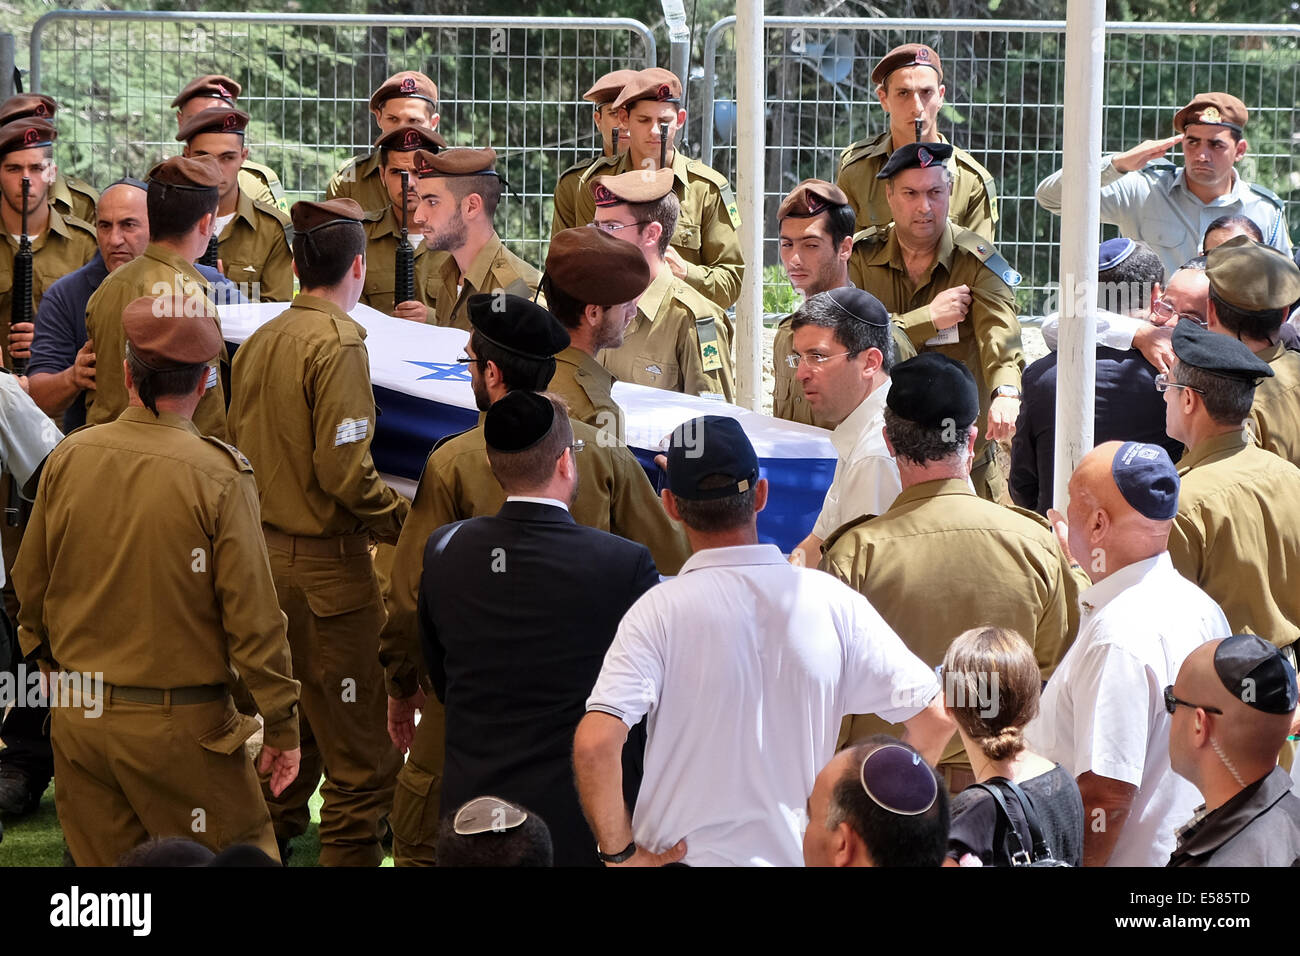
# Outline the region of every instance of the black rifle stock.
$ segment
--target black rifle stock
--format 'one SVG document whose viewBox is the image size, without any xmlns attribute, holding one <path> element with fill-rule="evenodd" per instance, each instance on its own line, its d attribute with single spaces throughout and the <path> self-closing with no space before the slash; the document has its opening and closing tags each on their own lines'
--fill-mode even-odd
<svg viewBox="0 0 1300 956">
<path fill-rule="evenodd" d="M 400 235 L 395 254 L 395 305 L 415 299 L 414 278 L 414 249 L 408 237 L 407 204 L 409 173 L 404 169 L 401 173 L 401 222 Z"/>
<path fill-rule="evenodd" d="M 28 213 L 30 181 L 26 176 L 22 178 L 22 203 L 21 232 L 18 252 L 15 256 L 10 323 L 11 334 L 22 323 L 30 324 L 33 320 L 33 253 L 31 240 L 28 234 Z M 11 364 L 16 374 L 25 375 L 29 359 L 10 354 Z"/>
</svg>

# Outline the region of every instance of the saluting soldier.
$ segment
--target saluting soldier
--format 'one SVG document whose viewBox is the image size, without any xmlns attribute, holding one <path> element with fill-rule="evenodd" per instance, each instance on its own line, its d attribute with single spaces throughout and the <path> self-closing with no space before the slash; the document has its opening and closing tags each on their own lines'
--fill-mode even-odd
<svg viewBox="0 0 1300 956">
<path fill-rule="evenodd" d="M 894 48 L 878 62 L 871 75 L 877 96 L 888 117 L 888 128 L 876 137 L 853 143 L 841 154 L 836 184 L 843 190 L 855 212 L 859 229 L 874 227 L 881 230 L 894 218 L 878 174 L 898 147 L 917 142 L 949 143 L 937 127 L 937 118 L 944 101 L 943 67 L 936 52 L 926 45 L 912 43 Z M 988 242 L 993 242 L 998 215 L 996 192 L 992 176 L 968 151 L 952 146 L 954 184 L 947 216 L 957 225 L 975 232 Z M 918 119 L 921 125 L 919 138 L 915 129 Z"/>
<path fill-rule="evenodd" d="M 626 329 L 636 316 L 636 302 L 650 283 L 649 267 L 638 248 L 593 228 L 580 227 L 562 231 L 552 238 L 541 285 L 549 311 L 563 324 L 570 338 L 570 345 L 556 355 L 556 371 L 547 389 L 565 400 L 571 418 L 606 431 L 622 442 L 625 434 L 623 410 L 612 398 L 613 375 L 596 359 L 602 350 L 619 348 Z"/>
<path fill-rule="evenodd" d="M 242 85 L 226 75 L 204 75 L 190 82 L 169 105 L 176 110 L 178 131 L 199 112 L 214 108 L 236 108 L 238 98 L 242 91 Z M 239 188 L 253 201 L 275 206 L 283 212 L 288 212 L 288 204 L 282 184 L 276 172 L 267 166 L 245 159 L 240 169 L 238 177 Z"/>
<path fill-rule="evenodd" d="M 204 393 L 210 364 L 224 348 L 219 329 L 182 295 L 137 298 L 118 313 L 129 344 L 125 361 L 129 405 L 116 421 L 72 434 L 54 449 L 45 466 L 15 575 L 21 601 L 20 638 L 23 650 L 49 671 L 104 680 L 97 703 L 51 707 L 57 808 L 70 853 L 79 866 L 107 866 L 150 837 L 186 837 L 217 851 L 233 844 L 253 844 L 276 859 L 273 829 L 245 743 L 258 729 L 257 721 L 236 711 L 230 692 L 238 675 L 250 690 L 265 723 L 258 769 L 270 773 L 273 793 L 287 786 L 298 770 L 297 682 L 290 676 L 290 653 L 260 528 L 257 491 L 250 465 L 237 450 L 199 432 L 190 420 Z"/>
<path fill-rule="evenodd" d="M 389 78 L 374 91 L 369 102 L 369 108 L 382 135 L 409 126 L 419 127 L 433 134 L 440 148 L 447 144 L 435 131 L 439 123 L 437 86 L 425 74 L 414 71 L 402 71 Z M 385 208 L 390 199 L 382 177 L 379 149 L 375 149 L 365 155 L 347 161 L 331 179 L 326 190 L 326 199 L 352 198 L 367 211 Z"/>
<path fill-rule="evenodd" d="M 618 112 L 612 106 L 626 83 L 637 74 L 635 70 L 620 69 L 606 74 L 597 80 L 583 95 L 583 99 L 593 104 L 593 123 L 601 139 L 602 153 L 578 162 L 560 174 L 554 191 L 553 216 L 551 233 L 553 237 L 563 230 L 584 225 L 588 222 L 578 222 L 576 216 L 579 195 L 582 190 L 581 178 L 584 172 L 603 157 L 618 156 L 627 148 L 629 136 L 626 129 L 621 124 Z"/>
<path fill-rule="evenodd" d="M 307 829 L 309 800 L 324 769 L 320 831 L 322 865 L 378 865 L 384 857 L 381 839 L 401 758 L 386 733 L 386 702 L 377 655 L 379 633 L 387 616 L 369 551 L 371 539 L 395 544 L 409 505 L 379 477 L 370 453 L 376 416 L 363 328 L 346 314 L 356 305 L 366 277 L 363 210 L 351 199 L 322 202 L 297 202 L 292 208 L 295 264 L 302 288 L 289 309 L 254 332 L 238 350 L 233 365 L 229 432 L 254 465 L 262 508 L 262 524 L 281 607 L 287 615 L 294 670 L 303 684 L 300 723 L 304 754 L 297 784 L 278 798 L 266 795 L 282 844 Z"/>
<path fill-rule="evenodd" d="M 894 222 L 882 230 L 872 227 L 857 233 L 848 271 L 854 284 L 877 297 L 889 309 L 918 351 L 939 351 L 966 364 L 974 376 L 980 393 L 981 431 L 971 478 L 978 494 L 996 502 L 1006 487 L 996 460 L 997 441 L 1012 438 L 1019 411 L 1023 357 L 1020 326 L 1012 287 L 1021 279 L 986 239 L 951 222 L 947 213 L 953 186 L 953 173 L 947 162 L 953 147 L 939 143 L 914 143 L 896 149 L 880 172 Z"/>
<path fill-rule="evenodd" d="M 216 224 L 219 247 L 218 257 L 224 274 L 239 287 L 244 297 L 253 301 L 289 301 L 293 291 L 292 259 L 289 245 L 290 218 L 277 207 L 254 201 L 239 188 L 239 171 L 249 155 L 244 139 L 249 116 L 238 109 L 220 107 L 199 112 L 181 128 L 176 139 L 186 143 L 183 155 L 190 157 L 210 156 L 218 162 L 222 178 Z"/>
<path fill-rule="evenodd" d="M 99 193 L 91 185 L 76 177 L 66 176 L 57 170 L 57 165 L 51 164 L 56 174 L 50 187 L 47 201 L 64 216 L 72 216 L 92 225 L 95 221 Z M 53 124 L 53 118 L 58 108 L 55 99 L 43 94 L 16 94 L 0 104 L 0 128 L 20 119 L 33 118 L 44 120 Z"/>
<path fill-rule="evenodd" d="M 530 299 L 537 291 L 541 273 L 507 248 L 497 234 L 492 221 L 503 190 L 503 180 L 495 168 L 496 154 L 492 148 L 455 148 L 435 154 L 421 149 L 414 154 L 419 200 L 413 223 L 422 232 L 429 251 L 441 254 L 429 266 L 434 283 L 434 324 L 470 330 L 466 305 L 474 294 L 500 291 Z"/>
<path fill-rule="evenodd" d="M 680 108 L 682 93 L 681 81 L 669 71 L 656 68 L 640 71 L 626 83 L 612 107 L 630 134 L 626 153 L 597 160 L 581 176 L 573 217 L 576 224 L 586 224 L 594 219 L 596 208 L 589 190 L 596 179 L 624 174 L 631 170 L 642 172 L 658 170 L 662 165 L 672 170 L 671 186 L 681 209 L 665 257 L 672 273 L 724 310 L 733 305 L 739 295 L 744 265 L 738 234 L 741 219 L 727 178 L 699 160 L 684 157 L 673 145 L 679 129 L 686 124 L 686 111 Z M 667 140 L 662 139 L 662 126 L 667 127 Z M 661 164 L 661 152 L 667 161 Z"/>
<path fill-rule="evenodd" d="M 401 772 L 393 806 L 394 860 L 397 865 L 431 864 L 439 818 L 438 781 L 442 767 L 442 708 L 434 700 L 424 701 L 428 684 L 419 646 L 417 601 L 426 544 L 431 534 L 443 525 L 466 518 L 498 513 L 506 496 L 490 469 L 481 425 L 438 444 L 428 458 L 397 548 L 388 600 L 389 619 L 380 641 L 389 697 L 389 730 L 400 750 L 411 746 L 415 711 L 423 708 L 421 732 Z M 571 510 L 575 521 L 645 544 L 661 572 L 675 575 L 690 553 L 684 533 L 670 521 L 645 473 L 629 449 L 588 424 L 571 420 L 575 443 L 581 442 L 577 497 Z M 555 355 L 568 346 L 570 338 L 553 315 L 536 303 L 511 295 L 478 294 L 469 299 L 468 312 L 473 327 L 463 360 L 469 364 L 476 402 L 481 412 L 513 390 L 542 391 L 555 375 Z"/>
<path fill-rule="evenodd" d="M 600 353 L 600 361 L 617 379 L 668 390 L 732 401 L 734 396 L 731 322 L 722 308 L 676 276 L 667 262 L 668 237 L 672 235 L 681 209 L 673 187 L 675 175 L 666 168 L 651 174 L 637 171 L 601 178 L 589 185 L 596 205 L 595 227 L 638 247 L 653 277 L 637 304 L 637 314 L 627 329 L 621 346 Z"/>
<path fill-rule="evenodd" d="M 365 288 L 360 301 L 368 306 L 396 317 L 434 324 L 433 306 L 438 283 L 437 268 L 446 258 L 430 252 L 413 220 L 419 203 L 414 155 L 421 149 L 435 154 L 440 148 L 440 140 L 427 130 L 412 126 L 397 129 L 382 135 L 376 142 L 387 199 L 386 207 L 366 212 L 364 224 L 367 236 L 367 263 Z M 395 303 L 396 277 L 396 253 L 401 234 L 403 204 L 405 208 L 408 239 L 413 248 L 414 299 Z M 407 190 L 403 197 L 401 173 L 407 172 Z"/>
<path fill-rule="evenodd" d="M 6 367 L 11 368 L 13 358 L 29 358 L 34 329 L 32 323 L 24 323 L 25 328 L 11 328 L 14 257 L 18 251 L 23 219 L 23 178 L 29 181 L 27 231 L 32 245 L 33 260 L 32 293 L 34 315 L 46 290 L 58 279 L 80 268 L 96 254 L 97 244 L 95 229 L 91 224 L 61 212 L 47 200 L 55 170 L 52 147 L 59 133 L 52 125 L 41 119 L 31 118 L 14 121 L 0 129 L 0 218 L 5 230 L 0 250 L 0 339 L 4 342 Z"/>
<path fill-rule="evenodd" d="M 155 166 L 149 173 L 147 200 L 150 241 L 141 255 L 108 275 L 87 303 L 86 330 L 96 355 L 94 387 L 85 391 L 87 424 L 111 422 L 128 406 L 128 393 L 121 364 L 125 356 L 125 341 L 121 318 L 124 306 L 144 295 L 158 295 L 160 289 L 177 290 L 219 330 L 220 325 L 216 307 L 211 303 L 212 287 L 193 265 L 204 252 L 215 229 L 219 188 L 224 178 L 216 159 L 209 155 L 195 158 L 173 157 Z M 225 399 L 217 359 L 210 362 L 208 387 L 192 417 L 201 434 L 223 439 L 226 435 Z M 221 362 L 229 361 L 223 346 L 219 356 Z"/>
</svg>

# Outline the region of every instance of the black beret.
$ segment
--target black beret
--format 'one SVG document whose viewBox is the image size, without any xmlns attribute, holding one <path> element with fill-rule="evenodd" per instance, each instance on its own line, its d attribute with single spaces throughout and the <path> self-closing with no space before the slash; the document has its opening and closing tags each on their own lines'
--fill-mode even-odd
<svg viewBox="0 0 1300 956">
<path fill-rule="evenodd" d="M 678 426 L 672 433 L 667 454 L 667 485 L 672 494 L 687 500 L 712 500 L 741 494 L 750 490 L 758 479 L 758 459 L 755 451 L 737 419 L 723 416 L 709 415 L 689 420 Z M 699 489 L 700 481 L 711 476 L 722 476 L 733 482 L 717 488 Z"/>
<path fill-rule="evenodd" d="M 484 421 L 484 438 L 488 449 L 505 452 L 521 452 L 533 447 L 548 434 L 554 422 L 555 408 L 550 399 L 543 394 L 526 390 L 515 390 L 492 404 L 486 413 Z"/>
<path fill-rule="evenodd" d="M 485 340 L 506 351 L 524 358 L 540 361 L 551 358 L 569 346 L 570 340 L 569 334 L 555 317 L 545 308 L 528 299 L 509 294 L 497 292 L 476 294 L 467 299 L 467 311 L 472 326 Z"/>
<path fill-rule="evenodd" d="M 943 164 L 953 154 L 953 147 L 946 143 L 924 142 L 926 143 L 909 143 L 894 150 L 885 164 L 877 174 L 876 179 L 888 179 L 904 169 L 917 168 L 927 168 Z"/>
<path fill-rule="evenodd" d="M 979 399 L 974 376 L 964 364 L 938 352 L 925 352 L 894 366 L 890 374 L 891 382 L 886 398 L 886 406 L 902 419 L 927 427 L 940 428 L 954 422 L 957 428 L 967 429 L 979 416 Z"/>
<path fill-rule="evenodd" d="M 1298 700 L 1296 673 L 1290 664 L 1272 644 L 1253 634 L 1238 634 L 1222 640 L 1215 650 L 1214 663 L 1215 671 L 1227 690 L 1246 704 L 1265 713 L 1288 714 L 1296 709 Z"/>
<path fill-rule="evenodd" d="M 1210 331 L 1190 321 L 1180 321 L 1175 328 L 1172 337 L 1172 347 L 1179 361 L 1223 377 L 1257 382 L 1260 378 L 1271 377 L 1275 374 L 1268 364 L 1256 357 L 1246 345 L 1231 336 Z"/>
</svg>

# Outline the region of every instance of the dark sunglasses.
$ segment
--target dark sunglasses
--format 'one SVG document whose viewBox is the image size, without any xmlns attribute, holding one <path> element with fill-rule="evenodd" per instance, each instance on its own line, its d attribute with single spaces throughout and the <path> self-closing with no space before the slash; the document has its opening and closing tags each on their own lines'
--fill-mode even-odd
<svg viewBox="0 0 1300 956">
<path fill-rule="evenodd" d="M 1181 705 L 1195 709 L 1199 708 L 1207 712 L 1219 715 L 1223 714 L 1222 710 L 1215 707 L 1202 705 L 1196 705 L 1178 698 L 1173 694 L 1173 685 L 1169 685 L 1164 688 L 1164 702 L 1167 713 L 1171 715 L 1175 713 L 1176 706 Z"/>
</svg>

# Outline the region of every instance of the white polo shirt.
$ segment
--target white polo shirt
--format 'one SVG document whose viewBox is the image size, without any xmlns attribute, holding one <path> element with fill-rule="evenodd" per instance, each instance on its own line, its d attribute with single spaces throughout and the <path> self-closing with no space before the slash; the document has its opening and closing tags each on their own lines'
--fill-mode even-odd
<svg viewBox="0 0 1300 956">
<path fill-rule="evenodd" d="M 889 508 L 902 490 L 897 466 L 884 441 L 883 433 L 885 400 L 890 384 L 887 379 L 884 384 L 867 396 L 851 414 L 833 430 L 830 439 L 837 452 L 837 460 L 832 483 L 825 497 L 823 507 L 813 529 L 813 534 L 823 540 L 844 523 L 863 515 L 879 515 Z"/>
<path fill-rule="evenodd" d="M 13 375 L 0 372 L 0 468 L 12 474 L 20 489 L 31 477 L 49 453 L 63 436 L 52 420 L 41 411 Z M 0 563 L 0 586 L 6 581 L 3 565 Z"/>
<path fill-rule="evenodd" d="M 1228 636 L 1232 633 L 1221 609 L 1205 592 L 1176 572 L 1167 552 L 1124 567 L 1080 594 L 1080 633 L 1048 682 L 1041 699 L 1039 716 L 1025 728 L 1029 748 L 1061 764 L 1076 777 L 1088 771 L 1138 787 L 1130 813 L 1107 865 L 1113 866 L 1165 866 L 1176 843 L 1175 830 L 1186 822 L 1203 799 L 1193 784 L 1173 772 L 1169 758 L 1170 717 L 1164 707 L 1163 688 L 1174 683 L 1183 660 L 1203 642 Z M 1085 818 L 1085 829 L 1095 822 Z"/>
<path fill-rule="evenodd" d="M 643 778 L 632 823 L 637 844 L 659 853 L 686 839 L 688 865 L 801 865 L 805 805 L 818 772 L 832 756 L 843 716 L 871 712 L 897 724 L 918 714 L 940 690 L 933 671 L 914 655 L 862 596 L 824 572 L 790 566 L 776 546 L 766 544 L 705 550 L 692 555 L 676 577 L 647 592 L 626 612 L 586 707 L 619 717 L 630 727 L 649 713 Z"/>
</svg>

